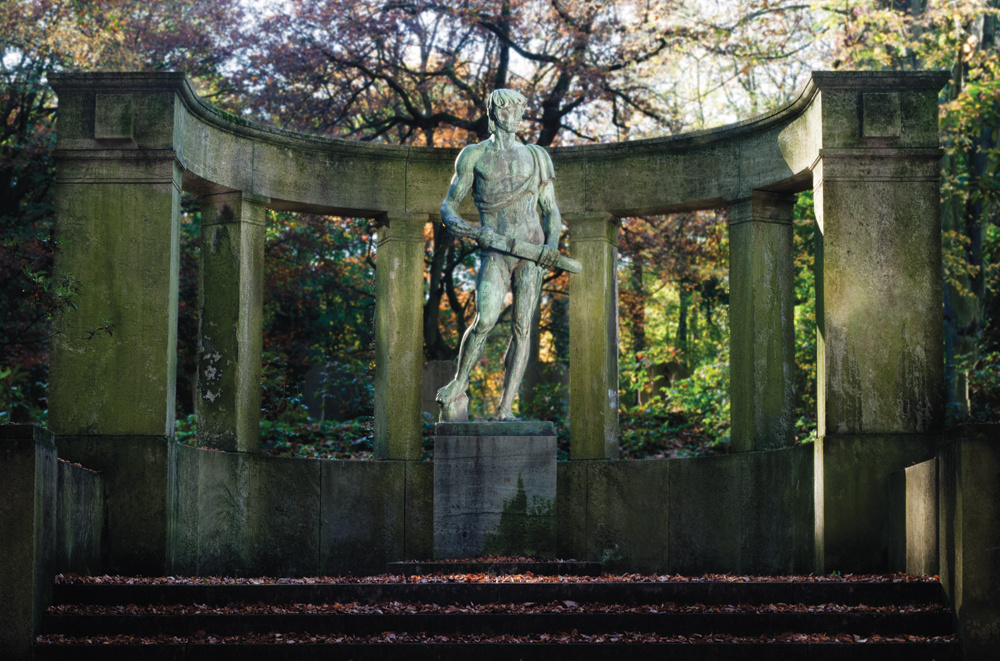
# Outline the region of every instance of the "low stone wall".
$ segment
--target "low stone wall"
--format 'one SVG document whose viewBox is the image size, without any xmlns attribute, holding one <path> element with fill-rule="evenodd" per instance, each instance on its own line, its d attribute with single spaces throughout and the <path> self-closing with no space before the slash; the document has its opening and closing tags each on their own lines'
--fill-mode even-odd
<svg viewBox="0 0 1000 661">
<path fill-rule="evenodd" d="M 0 658 L 20 659 L 30 657 L 30 647 L 43 610 L 50 602 L 54 574 L 61 572 L 91 572 L 100 569 L 102 535 L 104 522 L 103 483 L 101 474 L 58 460 L 53 434 L 33 425 L 0 425 L 0 529 L 4 537 L 0 550 L 0 582 L 5 614 L 0 619 Z"/>
<path fill-rule="evenodd" d="M 934 575 L 939 573 L 939 518 L 938 461 L 936 457 L 908 467 L 891 475 L 889 485 L 889 508 L 890 570 L 917 575 Z"/>
<path fill-rule="evenodd" d="M 88 575 L 102 572 L 102 546 L 105 524 L 104 482 L 101 473 L 58 458 L 57 467 L 55 525 L 55 568 L 57 572 Z"/>
<path fill-rule="evenodd" d="M 964 427 L 953 434 L 950 443 L 942 448 L 937 458 L 938 480 L 939 569 L 941 581 L 957 620 L 965 659 L 995 659 L 1000 646 L 1000 425 Z"/>
<path fill-rule="evenodd" d="M 812 571 L 813 555 L 813 450 L 806 446 L 781 450 L 685 459 L 628 461 L 572 461 L 559 465 L 557 508 L 557 539 L 559 556 L 609 562 L 609 566 L 630 571 L 684 573 L 723 572 L 773 574 Z"/>
<path fill-rule="evenodd" d="M 174 461 L 176 495 L 170 507 L 168 572 L 176 574 L 280 575 L 291 576 L 383 572 L 389 560 L 426 559 L 433 557 L 433 463 L 396 461 L 330 461 L 277 458 L 245 453 L 231 453 L 177 446 Z M 557 465 L 557 556 L 606 561 L 609 567 L 631 571 L 697 573 L 709 572 L 782 573 L 813 571 L 812 448 L 801 448 L 688 459 L 629 461 L 571 461 Z"/>
<path fill-rule="evenodd" d="M 293 576 L 383 572 L 388 561 L 430 557 L 432 545 L 432 466 L 428 463 L 400 461 L 329 461 L 267 457 L 259 454 L 224 452 L 177 445 L 173 460 L 176 485 L 168 516 L 169 546 L 168 568 L 171 573 L 187 575 L 270 575 Z"/>
</svg>

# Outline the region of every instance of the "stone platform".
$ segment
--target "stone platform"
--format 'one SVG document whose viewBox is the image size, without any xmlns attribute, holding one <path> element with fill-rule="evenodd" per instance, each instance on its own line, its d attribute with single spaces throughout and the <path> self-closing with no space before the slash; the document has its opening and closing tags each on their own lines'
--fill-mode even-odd
<svg viewBox="0 0 1000 661">
<path fill-rule="evenodd" d="M 556 443 L 554 425 L 549 422 L 518 422 L 459 423 L 437 423 L 435 430 L 434 465 L 434 555 L 438 558 L 464 558 L 487 554 L 552 556 L 555 551 Z"/>
</svg>

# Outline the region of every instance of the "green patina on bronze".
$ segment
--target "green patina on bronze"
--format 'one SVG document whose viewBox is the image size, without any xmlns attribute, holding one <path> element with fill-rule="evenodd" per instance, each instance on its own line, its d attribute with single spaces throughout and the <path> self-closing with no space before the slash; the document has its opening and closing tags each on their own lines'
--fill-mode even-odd
<svg viewBox="0 0 1000 661">
<path fill-rule="evenodd" d="M 559 260 L 558 243 L 562 227 L 553 187 L 554 170 L 547 152 L 534 145 L 525 146 L 516 140 L 515 134 L 525 108 L 525 98 L 517 92 L 501 89 L 492 92 L 487 102 L 491 139 L 462 149 L 458 157 L 448 194 L 441 206 L 441 219 L 455 235 L 477 239 L 482 249 L 480 267 L 477 278 L 476 315 L 462 340 L 455 379 L 438 391 L 437 400 L 441 405 L 440 422 L 468 421 L 468 387 L 472 369 L 481 356 L 489 333 L 497 322 L 508 288 L 513 293 L 512 336 L 504 361 L 505 370 L 503 390 L 497 412 L 497 420 L 514 419 L 512 407 L 527 366 L 531 323 L 539 299 L 544 269 L 556 266 Z M 511 241 L 543 246 L 538 255 L 537 263 L 497 248 Z M 475 229 L 459 215 L 458 208 L 471 191 L 480 216 L 481 228 Z"/>
</svg>

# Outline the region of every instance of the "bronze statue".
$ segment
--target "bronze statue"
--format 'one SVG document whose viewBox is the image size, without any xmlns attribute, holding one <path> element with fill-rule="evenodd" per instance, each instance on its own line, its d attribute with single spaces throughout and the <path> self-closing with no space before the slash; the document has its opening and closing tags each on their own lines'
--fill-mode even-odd
<svg viewBox="0 0 1000 661">
<path fill-rule="evenodd" d="M 512 405 L 526 369 L 531 322 L 540 294 L 544 269 L 557 267 L 574 272 L 580 272 L 580 264 L 560 255 L 557 247 L 562 224 L 553 189 L 554 170 L 548 153 L 539 146 L 521 144 L 514 136 L 525 109 L 525 98 L 514 90 L 498 89 L 489 94 L 487 105 L 490 139 L 464 148 L 458 157 L 448 193 L 441 207 L 442 220 L 453 234 L 477 239 L 482 252 L 477 280 L 476 316 L 462 339 L 455 379 L 438 391 L 436 399 L 441 405 L 440 422 L 468 421 L 468 386 L 472 369 L 481 356 L 488 334 L 498 319 L 509 286 L 513 294 L 512 337 L 504 358 L 505 373 L 502 395 L 497 414 L 497 420 L 513 420 Z M 458 208 L 471 189 L 482 227 L 475 229 L 458 215 Z"/>
</svg>

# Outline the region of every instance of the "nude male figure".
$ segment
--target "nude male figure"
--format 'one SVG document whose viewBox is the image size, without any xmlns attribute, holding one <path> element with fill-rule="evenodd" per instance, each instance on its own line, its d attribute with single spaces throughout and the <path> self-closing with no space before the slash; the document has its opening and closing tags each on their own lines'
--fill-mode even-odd
<svg viewBox="0 0 1000 661">
<path fill-rule="evenodd" d="M 562 225 L 553 190 L 554 170 L 548 154 L 540 147 L 520 143 L 514 138 L 525 108 L 525 98 L 515 90 L 497 89 L 486 100 L 491 139 L 464 148 L 458 156 L 448 194 L 441 207 L 442 220 L 454 234 L 478 239 L 481 261 L 477 279 L 476 316 L 461 341 L 456 378 L 438 391 L 436 399 L 441 405 L 440 422 L 468 421 L 468 386 L 472 369 L 481 356 L 488 334 L 498 319 L 509 286 L 513 294 L 512 337 L 504 358 L 505 371 L 502 395 L 497 414 L 497 420 L 513 420 L 512 406 L 527 366 L 531 321 L 540 295 L 543 273 L 556 265 L 560 255 L 557 247 Z M 488 247 L 496 244 L 497 234 L 544 246 L 537 263 Z M 459 216 L 457 209 L 471 190 L 480 216 L 481 228 L 475 229 Z"/>
</svg>

